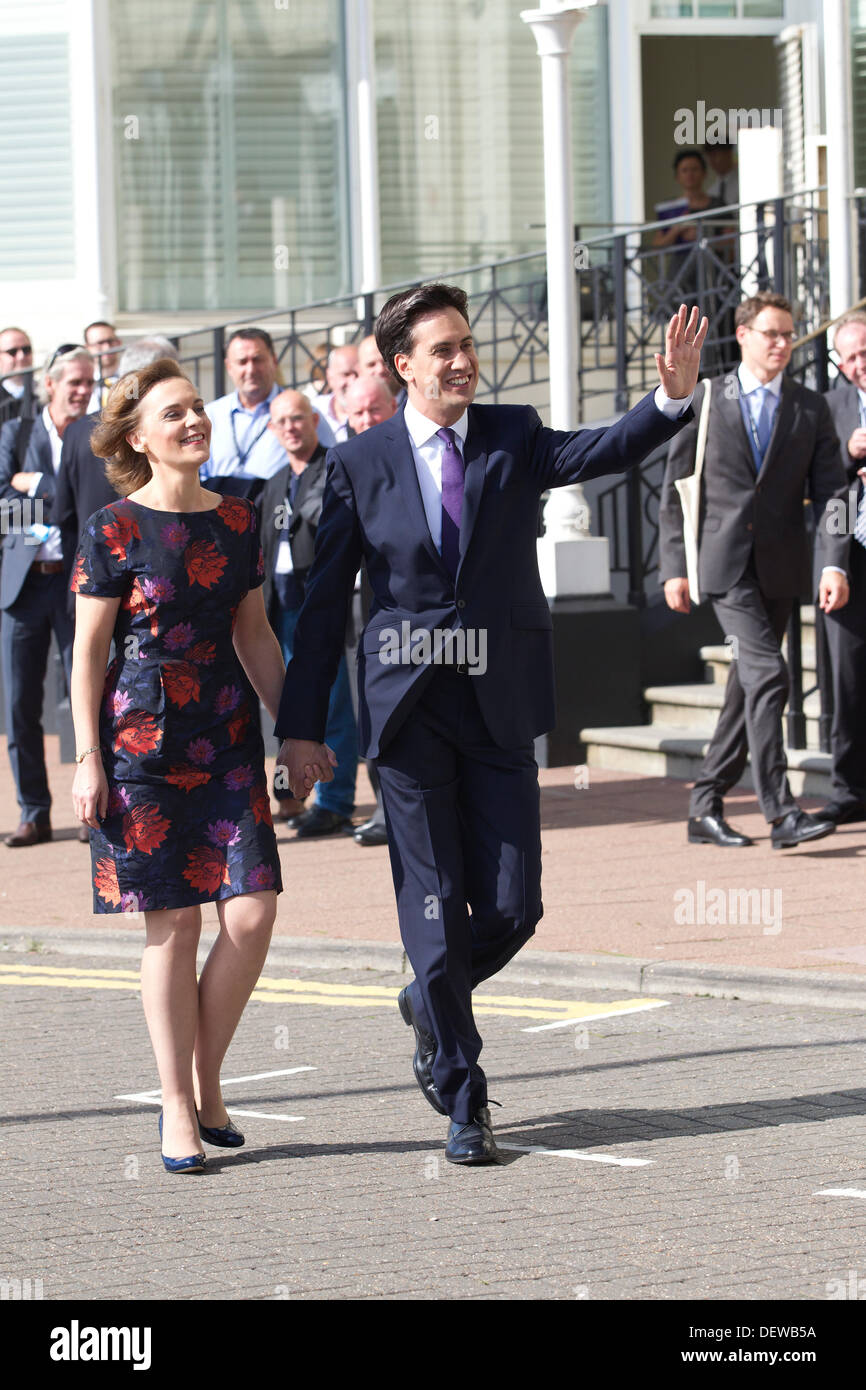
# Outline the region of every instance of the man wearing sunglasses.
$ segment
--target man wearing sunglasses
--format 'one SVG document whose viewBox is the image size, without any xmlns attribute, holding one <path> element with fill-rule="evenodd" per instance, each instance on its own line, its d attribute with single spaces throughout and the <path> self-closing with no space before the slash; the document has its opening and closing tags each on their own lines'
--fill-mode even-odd
<svg viewBox="0 0 866 1390">
<path fill-rule="evenodd" d="M 742 359 L 737 372 L 713 379 L 701 488 L 698 543 L 698 576 L 701 598 L 710 600 L 733 657 L 718 723 L 691 795 L 688 841 L 740 848 L 754 843 L 725 822 L 722 801 L 743 775 L 748 756 L 759 805 L 770 827 L 773 849 L 789 848 L 833 833 L 835 821 L 801 811 L 788 785 L 782 718 L 790 685 L 780 646 L 796 598 L 813 599 L 812 566 L 803 505 L 810 499 L 815 516 L 816 558 L 821 570 L 817 601 L 826 614 L 842 608 L 848 599 L 848 538 L 823 525 L 825 506 L 846 484 L 837 439 L 826 400 L 785 374 L 795 337 L 791 305 L 784 297 L 766 290 L 742 302 L 735 312 L 735 332 Z M 660 505 L 660 575 L 667 605 L 676 612 L 689 613 L 691 598 L 686 568 L 682 505 L 675 483 L 695 472 L 699 420 L 705 387 L 699 382 L 694 401 L 695 420 L 674 437 L 669 452 Z"/>
<path fill-rule="evenodd" d="M 28 374 L 33 365 L 32 346 L 29 336 L 17 327 L 8 327 L 0 330 L 0 423 L 18 418 L 23 409 Z"/>
</svg>

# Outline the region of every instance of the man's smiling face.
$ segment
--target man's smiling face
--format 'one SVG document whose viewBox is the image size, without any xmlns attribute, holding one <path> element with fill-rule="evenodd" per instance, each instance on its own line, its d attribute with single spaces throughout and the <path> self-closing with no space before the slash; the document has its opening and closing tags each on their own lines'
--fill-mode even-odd
<svg viewBox="0 0 866 1390">
<path fill-rule="evenodd" d="M 422 414 L 444 426 L 453 424 L 473 400 L 478 381 L 479 368 L 470 326 L 456 308 L 446 308 L 417 319 L 412 330 L 413 344 L 411 353 L 397 353 L 395 359 L 397 370 L 406 382 L 409 400 Z"/>
</svg>

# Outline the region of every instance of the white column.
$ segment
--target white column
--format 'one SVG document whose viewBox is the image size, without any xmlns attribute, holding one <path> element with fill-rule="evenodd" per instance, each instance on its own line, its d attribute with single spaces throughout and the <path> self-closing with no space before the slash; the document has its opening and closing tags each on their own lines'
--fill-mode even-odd
<svg viewBox="0 0 866 1390">
<path fill-rule="evenodd" d="M 372 0 L 349 0 L 345 7 L 348 69 L 350 152 L 353 241 L 353 266 L 356 287 L 362 292 L 374 291 L 381 283 L 381 256 L 375 70 L 375 54 Z"/>
<path fill-rule="evenodd" d="M 115 309 L 115 241 L 111 94 L 109 58 L 108 7 L 105 0 L 81 0 L 70 12 L 69 40 L 72 142 L 74 174 L 78 317 L 112 319 Z"/>
<path fill-rule="evenodd" d="M 853 165 L 850 50 L 850 9 L 848 0 L 823 0 L 825 103 L 825 127 L 828 134 L 827 155 L 828 252 L 831 316 L 839 315 L 852 305 L 855 299 L 854 286 L 854 207 L 850 196 L 853 190 Z"/>
<path fill-rule="evenodd" d="M 541 62 L 543 119 L 550 382 L 550 424 L 555 429 L 572 430 L 577 427 L 577 312 L 574 258 L 574 210 L 568 74 L 568 58 L 573 35 L 586 10 L 597 1 L 544 0 L 540 8 L 521 12 L 521 19 L 532 28 Z M 567 489 L 554 489 L 544 511 L 546 535 L 538 544 L 539 566 L 545 593 L 552 597 L 605 593 L 610 589 L 607 540 L 589 537 L 589 509 L 578 484 Z"/>
</svg>

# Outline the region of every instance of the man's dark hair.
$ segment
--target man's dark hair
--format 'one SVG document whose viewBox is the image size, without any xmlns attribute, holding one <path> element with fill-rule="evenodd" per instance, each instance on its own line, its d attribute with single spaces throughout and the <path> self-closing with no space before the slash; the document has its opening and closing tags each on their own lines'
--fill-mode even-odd
<svg viewBox="0 0 866 1390">
<path fill-rule="evenodd" d="M 706 173 L 707 169 L 707 162 L 702 152 L 695 148 L 681 149 L 675 156 L 673 162 L 673 169 L 675 173 L 679 165 L 684 159 L 693 158 L 698 160 Z"/>
<path fill-rule="evenodd" d="M 224 350 L 226 354 L 230 345 L 235 339 L 254 340 L 259 341 L 264 344 L 272 356 L 276 357 L 274 344 L 270 334 L 265 330 L 255 327 L 249 327 L 234 330 L 225 341 Z"/>
<path fill-rule="evenodd" d="M 422 317 L 447 308 L 456 309 L 469 322 L 468 297 L 462 289 L 439 282 L 434 282 L 396 294 L 387 301 L 380 312 L 375 325 L 375 336 L 378 348 L 394 379 L 401 387 L 406 384 L 395 367 L 395 356 L 400 353 L 408 355 L 413 351 L 413 325 Z"/>
<path fill-rule="evenodd" d="M 793 309 L 789 300 L 784 296 L 771 291 L 762 291 L 740 302 L 734 313 L 735 328 L 741 325 L 750 326 L 763 309 L 771 307 L 787 312 L 793 317 Z"/>
<path fill-rule="evenodd" d="M 93 328 L 100 327 L 105 327 L 116 333 L 115 326 L 108 321 L 98 320 L 90 323 L 84 328 L 83 335 L 84 343 L 87 344 L 87 335 Z"/>
</svg>

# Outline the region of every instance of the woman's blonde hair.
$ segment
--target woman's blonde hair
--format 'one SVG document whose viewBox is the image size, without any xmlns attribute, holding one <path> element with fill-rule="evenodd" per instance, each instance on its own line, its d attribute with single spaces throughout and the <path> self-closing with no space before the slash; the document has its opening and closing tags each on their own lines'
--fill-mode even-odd
<svg viewBox="0 0 866 1390">
<path fill-rule="evenodd" d="M 101 419 L 92 432 L 90 446 L 93 454 L 107 460 L 105 472 L 109 482 L 122 497 L 146 485 L 152 476 L 152 471 L 146 456 L 132 448 L 126 437 L 139 426 L 141 402 L 152 388 L 163 381 L 177 378 L 189 380 L 176 362 L 166 358 L 160 358 L 139 370 L 128 373 L 111 388 L 101 414 Z"/>
</svg>

